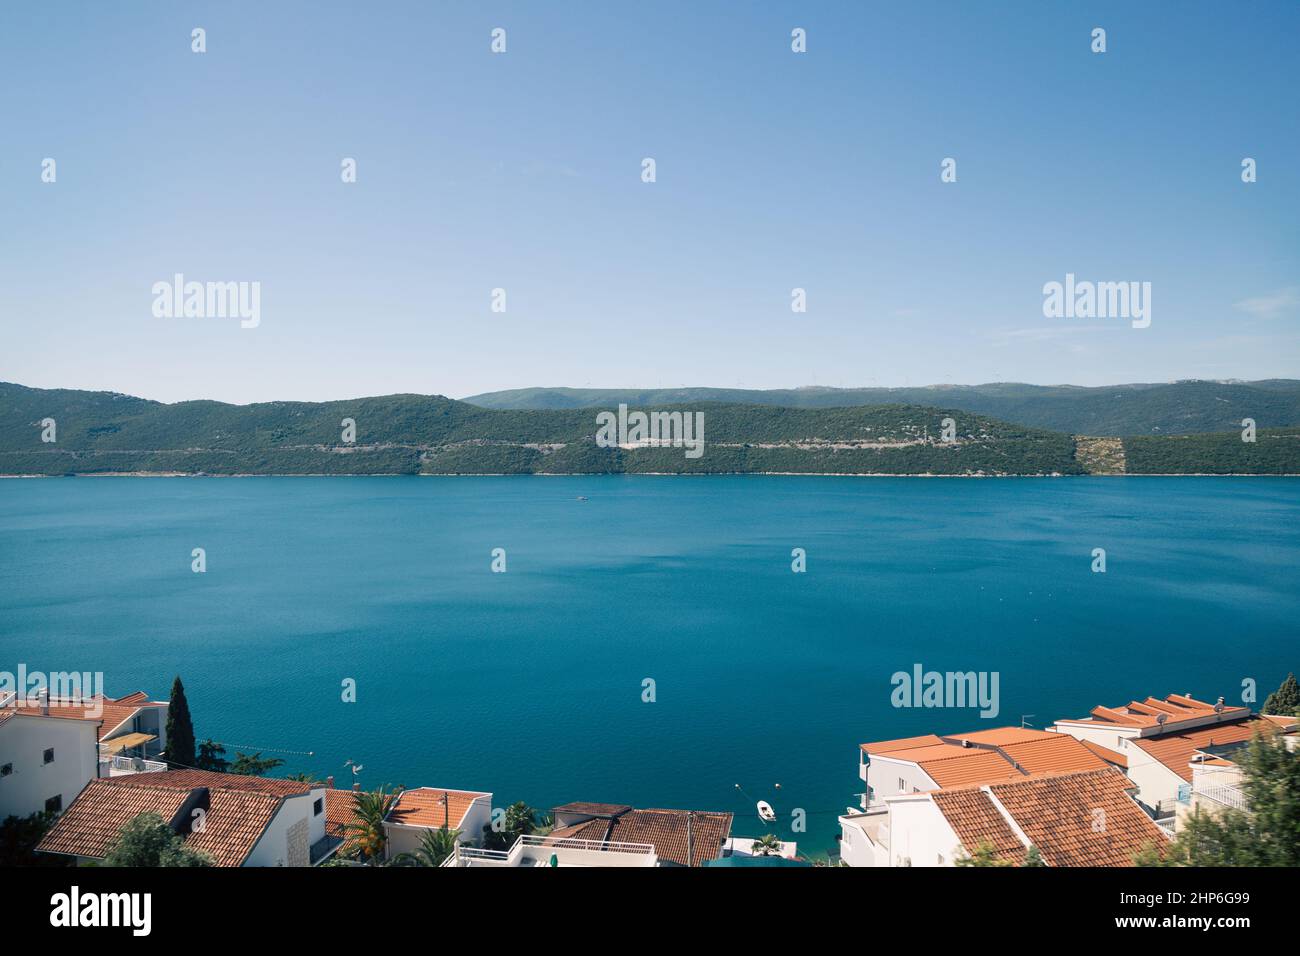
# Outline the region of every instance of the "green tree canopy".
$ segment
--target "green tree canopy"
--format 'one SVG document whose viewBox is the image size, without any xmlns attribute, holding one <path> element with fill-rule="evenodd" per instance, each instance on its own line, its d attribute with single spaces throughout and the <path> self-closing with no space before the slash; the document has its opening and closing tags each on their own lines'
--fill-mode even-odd
<svg viewBox="0 0 1300 956">
<path fill-rule="evenodd" d="M 118 839 L 103 861 L 103 865 L 119 867 L 206 867 L 214 865 L 211 857 L 190 847 L 158 814 L 145 813 L 137 816 L 123 826 Z"/>
<path fill-rule="evenodd" d="M 1266 737 L 1257 733 L 1235 759 L 1242 771 L 1242 788 L 1247 806 L 1246 811 L 1228 808 L 1208 810 L 1201 806 L 1188 817 L 1177 837 L 1168 847 L 1162 860 L 1153 846 L 1134 857 L 1136 865 L 1197 866 L 1300 867 L 1300 750 L 1290 751 L 1280 735 Z"/>
<path fill-rule="evenodd" d="M 225 759 L 225 748 L 220 744 L 208 738 L 199 745 L 195 766 L 201 770 L 223 773 L 230 771 L 230 762 Z"/>
<path fill-rule="evenodd" d="M 8 816 L 0 825 L 0 867 L 19 866 L 65 866 L 66 861 L 56 856 L 35 853 L 35 849 L 58 815 L 49 811 L 39 811 L 26 817 Z"/>
<path fill-rule="evenodd" d="M 1287 677 L 1275 692 L 1269 695 L 1262 708 L 1262 713 L 1271 715 L 1292 716 L 1300 715 L 1300 687 L 1293 673 L 1289 673 Z"/>
<path fill-rule="evenodd" d="M 537 811 L 523 801 L 518 801 L 507 808 L 502 819 L 500 830 L 495 829 L 491 823 L 483 826 L 483 848 L 500 850 L 509 849 L 520 836 L 535 833 Z"/>
<path fill-rule="evenodd" d="M 260 752 L 249 755 L 237 751 L 235 760 L 231 768 L 232 773 L 242 775 L 261 776 L 270 770 L 282 765 L 284 760 L 277 758 L 263 758 Z"/>
</svg>

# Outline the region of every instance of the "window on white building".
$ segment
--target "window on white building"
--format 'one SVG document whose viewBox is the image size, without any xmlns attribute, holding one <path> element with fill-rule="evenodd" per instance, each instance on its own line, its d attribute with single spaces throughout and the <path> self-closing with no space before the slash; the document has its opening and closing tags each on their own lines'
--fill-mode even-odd
<svg viewBox="0 0 1300 956">
<path fill-rule="evenodd" d="M 43 758 L 43 764 L 49 764 L 53 762 L 55 758 L 55 753 L 53 748 L 44 749 Z"/>
</svg>

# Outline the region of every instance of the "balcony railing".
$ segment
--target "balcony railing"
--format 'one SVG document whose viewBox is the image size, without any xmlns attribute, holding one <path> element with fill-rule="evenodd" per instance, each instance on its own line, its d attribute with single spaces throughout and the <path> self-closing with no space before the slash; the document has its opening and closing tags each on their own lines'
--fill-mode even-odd
<svg viewBox="0 0 1300 956">
<path fill-rule="evenodd" d="M 1225 807 L 1240 810 L 1248 809 L 1245 795 L 1238 787 L 1226 786 L 1214 786 L 1194 789 L 1193 793 L 1197 798 L 1207 800 Z"/>
<path fill-rule="evenodd" d="M 99 762 L 99 773 L 100 777 L 109 776 L 118 776 L 138 773 L 166 771 L 169 767 L 166 763 L 143 758 L 115 755 L 108 757 L 101 755 Z"/>
<path fill-rule="evenodd" d="M 445 867 L 502 866 L 512 867 L 538 864 L 535 859 L 553 854 L 558 857 L 557 861 L 563 865 L 566 855 L 582 856 L 585 860 L 577 865 L 599 865 L 597 857 L 591 857 L 586 854 L 625 854 L 619 862 L 610 861 L 607 865 L 638 865 L 634 861 L 636 854 L 646 859 L 649 866 L 655 859 L 655 847 L 650 844 L 628 843 L 570 838 L 556 838 L 545 835 L 526 835 L 518 838 L 508 851 L 492 850 L 469 847 L 461 847 L 441 865 Z"/>
</svg>

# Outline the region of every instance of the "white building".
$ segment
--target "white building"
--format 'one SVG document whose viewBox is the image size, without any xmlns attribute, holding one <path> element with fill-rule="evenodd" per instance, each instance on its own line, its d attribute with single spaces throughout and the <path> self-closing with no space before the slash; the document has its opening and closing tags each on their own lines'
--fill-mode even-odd
<svg viewBox="0 0 1300 956">
<path fill-rule="evenodd" d="M 412 853 L 419 849 L 425 833 L 446 826 L 449 830 L 458 831 L 457 843 L 476 846 L 481 841 L 484 827 L 490 824 L 492 811 L 492 793 L 422 787 L 403 791 L 384 822 L 389 858 L 404 852 Z"/>
<path fill-rule="evenodd" d="M 167 769 L 165 764 L 145 758 L 162 750 L 167 703 L 150 701 L 143 691 L 120 699 L 93 697 L 75 701 L 49 698 L 41 692 L 30 706 L 11 693 L 0 704 L 0 821 L 10 815 L 25 817 L 45 809 L 57 813 L 68 807 L 90 781 L 98 777 Z"/>
</svg>

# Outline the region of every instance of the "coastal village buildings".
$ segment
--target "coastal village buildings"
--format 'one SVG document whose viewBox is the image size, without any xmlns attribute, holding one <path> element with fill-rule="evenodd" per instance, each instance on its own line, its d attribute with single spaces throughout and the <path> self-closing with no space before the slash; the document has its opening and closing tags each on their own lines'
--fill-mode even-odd
<svg viewBox="0 0 1300 956">
<path fill-rule="evenodd" d="M 1122 769 L 1137 788 L 1137 800 L 1157 817 L 1172 817 L 1179 806 L 1188 807 L 1194 782 L 1194 765 L 1244 746 L 1256 732 L 1269 735 L 1281 733 L 1296 741 L 1297 718 L 1257 715 L 1245 707 L 1225 705 L 1221 697 L 1215 705 L 1184 695 L 1170 695 L 1163 699 L 1150 697 L 1117 707 L 1095 707 L 1086 718 L 1056 720 L 1055 729 L 1078 739 Z"/>
<path fill-rule="evenodd" d="M 1050 730 L 1004 727 L 952 734 L 928 734 L 863 744 L 859 747 L 860 804 L 840 817 L 840 859 L 848 866 L 952 866 L 974 854 L 1007 864 L 1021 865 L 1032 848 L 1047 866 L 1124 866 L 1147 847 L 1161 848 L 1190 811 L 1246 806 L 1236 754 L 1256 733 L 1282 736 L 1292 748 L 1300 745 L 1300 721 L 1174 694 L 1113 707 L 1097 707 L 1085 718 L 1058 720 Z M 36 708 L 0 701 L 0 817 L 50 809 L 60 815 L 36 849 L 78 861 L 103 860 L 126 824 L 143 812 L 156 813 L 193 847 L 211 855 L 218 866 L 314 866 L 346 849 L 358 791 L 335 789 L 332 778 L 321 783 L 176 769 L 150 758 L 163 753 L 166 705 L 139 693 L 116 699 L 42 700 Z M 621 804 L 574 802 L 551 808 L 553 827 L 545 833 L 521 836 L 507 849 L 482 849 L 482 836 L 494 813 L 492 792 L 422 787 L 401 791 L 384 822 L 388 859 L 418 851 L 424 834 L 444 827 L 459 832 L 456 848 L 443 867 L 594 866 L 699 866 L 754 861 L 753 839 L 732 836 L 732 813 L 631 807 Z M 788 863 L 797 855 L 793 842 L 774 851 Z"/>
<path fill-rule="evenodd" d="M 1096 707 L 1087 718 L 1059 720 L 1050 731 L 1010 727 L 943 736 L 931 734 L 864 744 L 860 746 L 859 776 L 867 785 L 858 807 L 841 816 L 841 859 L 850 866 L 946 866 L 984 846 L 998 860 L 1020 862 L 1032 844 L 1048 866 L 1130 866 L 1133 854 L 1171 838 L 1187 813 L 1198 807 L 1246 807 L 1233 754 L 1256 734 L 1281 734 L 1300 743 L 1296 718 L 1256 715 L 1246 708 L 1207 703 L 1182 694 L 1115 707 Z"/>
<path fill-rule="evenodd" d="M 42 692 L 33 703 L 20 705 L 12 693 L 0 702 L 0 821 L 10 815 L 25 817 L 40 811 L 63 811 L 93 779 L 165 769 L 165 764 L 151 759 L 165 749 L 166 702 L 151 701 L 143 691 L 116 699 L 99 696 L 76 700 L 51 699 Z"/>
</svg>

